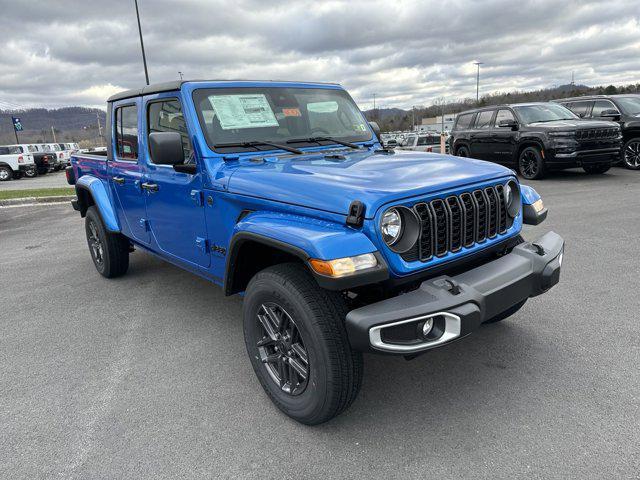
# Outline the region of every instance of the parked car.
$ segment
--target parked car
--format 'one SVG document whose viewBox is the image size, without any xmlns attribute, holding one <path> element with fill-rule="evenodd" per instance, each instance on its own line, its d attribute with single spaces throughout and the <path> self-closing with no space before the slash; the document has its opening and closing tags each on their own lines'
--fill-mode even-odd
<svg viewBox="0 0 640 480">
<path fill-rule="evenodd" d="M 51 154 L 55 157 L 54 164 L 54 170 L 58 171 L 68 166 L 69 155 L 64 152 L 58 143 L 54 143 L 50 144 L 42 144 L 45 151 Z"/>
<path fill-rule="evenodd" d="M 8 181 L 15 178 L 20 178 L 26 175 L 31 177 L 35 175 L 35 169 L 36 169 L 33 157 L 30 153 L 23 153 L 19 147 L 10 145 L 11 146 L 0 146 L 0 181 Z"/>
<path fill-rule="evenodd" d="M 451 144 L 455 155 L 462 157 L 471 157 L 515 167 L 525 179 L 542 179 L 548 171 L 580 167 L 590 174 L 601 174 L 609 170 L 612 164 L 618 161 L 622 144 L 621 126 L 613 122 L 581 119 L 567 108 L 553 103 L 524 103 L 518 104 L 493 106 L 464 112 L 458 115 L 451 133 Z"/>
<path fill-rule="evenodd" d="M 79 147 L 77 143 L 60 143 L 58 144 L 64 153 L 65 167 L 70 165 L 70 161 L 71 155 L 79 151 Z"/>
<path fill-rule="evenodd" d="M 581 118 L 610 120 L 615 121 L 620 125 L 624 143 L 621 153 L 621 161 L 627 168 L 635 170 L 640 169 L 640 94 L 627 94 L 625 95 L 596 95 L 561 99 L 555 101 L 568 108 Z"/>
<path fill-rule="evenodd" d="M 222 286 L 227 295 L 243 293 L 243 326 L 248 356 L 260 383 L 275 405 L 295 420 L 311 425 L 327 421 L 347 408 L 356 397 L 362 381 L 362 351 L 413 356 L 469 335 L 483 323 L 501 321 L 519 310 L 529 298 L 544 293 L 558 282 L 565 242 L 552 231 L 529 243 L 520 236 L 523 223 L 539 224 L 548 213 L 536 191 L 519 183 L 511 170 L 492 163 L 424 153 L 381 149 L 377 124 L 368 124 L 353 100 L 340 85 L 290 82 L 188 81 L 153 85 L 113 95 L 108 101 L 107 155 L 75 154 L 66 173 L 78 196 L 71 204 L 84 218 L 89 251 L 97 272 L 110 279 L 127 273 L 131 249 L 144 250 Z M 179 300 L 190 292 L 173 290 Z M 108 285 L 95 294 L 109 296 Z"/>
<path fill-rule="evenodd" d="M 16 144 L 10 146 L 19 148 L 22 152 L 27 152 L 32 155 L 36 166 L 36 174 L 45 174 L 54 171 L 55 161 L 55 156 L 51 153 L 45 150 L 45 148 L 37 144 Z"/>
<path fill-rule="evenodd" d="M 37 158 L 38 151 L 36 145 L 26 144 L 15 144 L 13 145 L 8 145 L 8 147 L 15 147 L 21 153 L 30 156 L 33 161 L 33 168 L 26 169 L 24 175 L 29 178 L 34 177 L 38 175 L 38 162 L 41 160 Z"/>
<path fill-rule="evenodd" d="M 426 152 L 441 153 L 441 145 L 440 143 L 441 139 L 439 134 L 410 134 L 404 140 L 400 148 L 404 150 L 409 150 Z"/>
</svg>

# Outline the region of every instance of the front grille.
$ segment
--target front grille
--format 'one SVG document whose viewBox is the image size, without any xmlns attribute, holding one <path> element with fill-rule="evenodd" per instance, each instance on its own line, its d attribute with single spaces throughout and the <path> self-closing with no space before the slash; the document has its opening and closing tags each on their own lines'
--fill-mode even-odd
<svg viewBox="0 0 640 480">
<path fill-rule="evenodd" d="M 576 139 L 579 140 L 605 139 L 608 138 L 617 138 L 619 135 L 619 130 L 615 128 L 592 128 L 588 129 L 576 130 Z"/>
<path fill-rule="evenodd" d="M 429 202 L 420 202 L 414 205 L 413 209 L 421 223 L 421 232 L 419 240 L 413 248 L 400 256 L 406 261 L 410 262 L 419 260 L 425 263 L 434 257 L 442 257 L 451 252 L 456 252 L 465 247 L 470 247 L 477 243 L 493 238 L 505 233 L 510 226 L 510 222 L 507 215 L 502 185 L 496 185 L 463 193 L 459 195 L 436 199 Z"/>
</svg>

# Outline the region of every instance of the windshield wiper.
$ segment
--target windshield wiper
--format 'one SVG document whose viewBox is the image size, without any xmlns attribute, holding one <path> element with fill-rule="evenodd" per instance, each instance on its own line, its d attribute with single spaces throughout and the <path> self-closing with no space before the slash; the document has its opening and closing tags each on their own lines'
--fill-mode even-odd
<svg viewBox="0 0 640 480">
<path fill-rule="evenodd" d="M 349 142 L 344 141 L 330 137 L 320 136 L 316 137 L 313 137 L 297 139 L 293 139 L 286 141 L 287 144 L 294 143 L 300 143 L 304 142 L 311 143 L 316 143 L 320 144 L 320 142 L 324 141 L 333 142 L 340 145 L 346 146 L 350 148 L 356 149 L 360 149 L 359 145 Z"/>
<path fill-rule="evenodd" d="M 256 147 L 262 145 L 271 146 L 283 150 L 296 154 L 303 154 L 304 152 L 298 149 L 277 143 L 272 142 L 268 141 L 251 141 L 247 142 L 226 143 L 218 144 L 213 145 L 214 148 L 223 148 L 244 147 L 242 148 Z"/>
</svg>

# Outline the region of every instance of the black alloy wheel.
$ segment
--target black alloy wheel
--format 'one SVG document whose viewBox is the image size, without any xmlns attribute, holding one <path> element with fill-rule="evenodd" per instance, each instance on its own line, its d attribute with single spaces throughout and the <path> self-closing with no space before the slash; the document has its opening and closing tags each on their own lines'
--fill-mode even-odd
<svg viewBox="0 0 640 480">
<path fill-rule="evenodd" d="M 281 306 L 272 302 L 261 304 L 256 316 L 261 329 L 262 337 L 257 343 L 258 350 L 260 358 L 270 377 L 283 392 L 295 396 L 303 393 L 308 383 L 310 369 L 309 358 L 301 334 L 290 314 Z"/>
<path fill-rule="evenodd" d="M 626 167 L 630 169 L 636 170 L 640 169 L 640 138 L 635 138 L 630 140 L 626 143 L 624 147 L 623 156 L 624 162 Z"/>
<path fill-rule="evenodd" d="M 528 180 L 541 179 L 544 175 L 544 163 L 538 149 L 534 147 L 526 147 L 520 154 L 518 161 L 518 169 L 521 176 Z"/>
<path fill-rule="evenodd" d="M 467 148 L 468 147 L 462 146 L 458 148 L 456 152 L 456 156 L 461 157 L 469 157 L 469 152 Z"/>
</svg>

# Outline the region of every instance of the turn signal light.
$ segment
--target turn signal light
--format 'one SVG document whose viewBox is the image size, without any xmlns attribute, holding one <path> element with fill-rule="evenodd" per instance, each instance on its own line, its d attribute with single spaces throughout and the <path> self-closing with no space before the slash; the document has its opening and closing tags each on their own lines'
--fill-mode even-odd
<svg viewBox="0 0 640 480">
<path fill-rule="evenodd" d="M 355 273 L 359 271 L 376 267 L 378 263 L 374 254 L 371 253 L 352 257 L 347 257 L 331 260 L 310 259 L 309 262 L 314 271 L 322 275 L 334 277 L 340 277 Z"/>
</svg>

